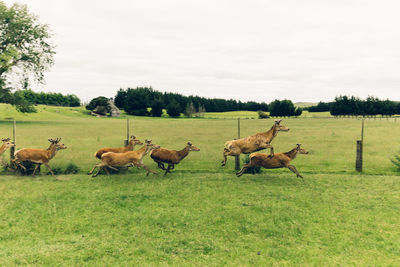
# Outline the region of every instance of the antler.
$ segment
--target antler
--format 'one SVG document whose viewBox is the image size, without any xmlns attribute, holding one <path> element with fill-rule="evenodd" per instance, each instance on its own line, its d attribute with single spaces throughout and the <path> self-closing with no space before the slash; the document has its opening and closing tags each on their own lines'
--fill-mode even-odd
<svg viewBox="0 0 400 267">
<path fill-rule="evenodd" d="M 58 142 L 62 139 L 57 137 L 56 139 L 49 138 L 48 141 L 54 144 L 58 143 Z"/>
</svg>

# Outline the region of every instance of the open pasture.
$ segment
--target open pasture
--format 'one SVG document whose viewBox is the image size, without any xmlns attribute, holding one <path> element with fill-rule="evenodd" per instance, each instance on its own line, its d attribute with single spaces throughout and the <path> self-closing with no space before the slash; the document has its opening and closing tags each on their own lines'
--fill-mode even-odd
<svg viewBox="0 0 400 267">
<path fill-rule="evenodd" d="M 103 174 L 94 179 L 85 174 L 98 161 L 94 156 L 96 149 L 106 146 L 121 146 L 126 136 L 125 119 L 86 117 L 81 110 L 46 107 L 48 114 L 40 113 L 27 116 L 17 114 L 17 149 L 25 147 L 48 148 L 48 138 L 61 137 L 68 149 L 59 152 L 49 165 L 53 167 L 64 167 L 71 161 L 80 167 L 82 173 L 75 175 L 59 175 L 57 180 L 44 174 L 35 178 L 7 175 L 3 172 L 0 178 L 1 201 L 0 214 L 0 265 L 28 264 L 59 265 L 125 265 L 129 264 L 222 265 L 357 265 L 395 265 L 400 259 L 400 233 L 399 229 L 400 189 L 397 173 L 389 159 L 399 148 L 400 123 L 392 120 L 365 120 L 364 175 L 354 172 L 356 138 L 360 136 L 360 119 L 308 118 L 283 119 L 282 123 L 291 131 L 279 133 L 272 143 L 276 152 L 288 151 L 300 142 L 311 154 L 298 156 L 292 163 L 304 177 L 306 185 L 287 169 L 265 170 L 258 175 L 245 174 L 238 179 L 235 175 L 233 158 L 228 158 L 227 167 L 220 167 L 224 142 L 235 138 L 237 133 L 237 121 L 233 119 L 180 119 L 131 117 L 131 132 L 142 140 L 149 138 L 156 144 L 173 149 L 182 149 L 188 140 L 200 148 L 201 152 L 191 152 L 166 178 L 147 155 L 144 163 L 159 174 L 146 177 L 144 170 L 132 168 L 126 173 L 110 176 Z M 269 129 L 274 120 L 242 119 L 241 135 L 245 136 Z M 12 123 L 0 117 L 0 137 L 12 136 Z M 2 156 L 8 161 L 9 152 Z"/>
</svg>

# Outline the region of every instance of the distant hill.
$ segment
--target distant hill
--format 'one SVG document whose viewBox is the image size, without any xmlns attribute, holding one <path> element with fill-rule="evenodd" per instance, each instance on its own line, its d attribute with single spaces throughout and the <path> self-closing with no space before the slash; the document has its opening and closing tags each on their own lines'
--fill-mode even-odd
<svg viewBox="0 0 400 267">
<path fill-rule="evenodd" d="M 294 107 L 299 107 L 301 108 L 306 107 L 315 106 L 319 103 L 309 102 L 297 102 L 293 104 L 296 106 Z"/>
</svg>

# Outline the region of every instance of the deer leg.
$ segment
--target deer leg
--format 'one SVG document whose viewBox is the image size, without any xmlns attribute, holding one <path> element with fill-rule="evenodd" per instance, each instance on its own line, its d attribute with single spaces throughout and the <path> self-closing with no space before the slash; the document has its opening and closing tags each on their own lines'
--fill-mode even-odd
<svg viewBox="0 0 400 267">
<path fill-rule="evenodd" d="M 49 163 L 44 163 L 44 164 L 49 170 L 53 177 L 55 178 L 55 176 L 52 170 L 48 164 Z"/>
<path fill-rule="evenodd" d="M 107 167 L 106 167 L 104 168 L 103 168 L 106 174 L 109 175 L 110 175 L 110 173 Z"/>
<path fill-rule="evenodd" d="M 242 168 L 241 170 L 236 173 L 237 177 L 240 177 L 246 170 L 248 168 L 252 166 L 251 163 L 247 163 L 249 164 L 245 164 Z"/>
<path fill-rule="evenodd" d="M 157 174 L 157 172 L 151 170 L 146 166 L 143 164 L 142 167 L 147 171 L 146 176 L 150 175 L 148 174 L 150 173 Z"/>
<path fill-rule="evenodd" d="M 221 165 L 221 166 L 225 166 L 226 165 L 227 157 L 227 153 L 228 151 L 225 147 L 223 154 L 224 159 L 222 160 Z"/>
<path fill-rule="evenodd" d="M 228 156 L 236 156 L 241 154 L 241 150 L 238 148 L 234 147 L 233 149 L 229 150 L 225 148 L 224 150 L 223 157 L 224 155 L 224 160 L 222 162 L 221 166 L 225 166 L 226 165 L 227 157 Z"/>
<path fill-rule="evenodd" d="M 297 171 L 296 167 L 292 165 L 289 165 L 287 166 L 289 170 L 290 170 L 298 176 L 296 177 L 300 177 L 303 181 L 304 182 L 303 176 Z"/>
<path fill-rule="evenodd" d="M 116 168 L 111 166 L 106 166 L 108 167 L 103 169 L 108 171 L 107 168 L 109 168 L 115 171 L 119 171 L 120 170 Z M 108 172 L 108 174 L 109 174 L 109 173 Z"/>
<path fill-rule="evenodd" d="M 168 164 L 168 169 L 167 167 L 165 174 L 164 172 L 164 176 L 168 173 L 170 172 L 171 166 L 172 165 Z"/>
<path fill-rule="evenodd" d="M 97 163 L 95 167 L 98 167 L 98 171 L 94 174 L 93 173 L 92 177 L 96 177 L 99 173 L 104 167 L 106 165 L 102 165 L 100 162 L 98 165 Z"/>
<path fill-rule="evenodd" d="M 40 166 L 42 164 L 38 163 L 40 164 L 37 164 L 32 174 L 33 177 L 35 174 L 35 173 Z"/>
<path fill-rule="evenodd" d="M 157 172 L 150 170 L 147 166 L 142 163 L 140 163 L 136 166 L 141 167 L 142 167 L 147 171 L 146 176 L 150 175 L 148 174 L 150 173 L 157 174 Z"/>
<path fill-rule="evenodd" d="M 95 167 L 99 167 L 97 166 L 99 164 L 96 164 L 96 166 L 95 164 L 93 168 L 92 168 L 88 174 L 89 175 L 93 173 L 93 171 L 97 168 Z"/>
<path fill-rule="evenodd" d="M 266 144 L 262 144 L 258 147 L 260 147 L 260 149 L 268 149 L 268 148 L 270 149 L 270 153 L 269 157 L 272 158 L 274 155 L 274 149 L 272 145 L 268 143 L 264 143 Z"/>
<path fill-rule="evenodd" d="M 158 162 L 157 160 L 158 166 L 159 168 L 163 170 L 165 170 L 165 167 L 163 163 L 162 162 Z"/>
<path fill-rule="evenodd" d="M 25 166 L 22 165 L 19 161 L 15 160 L 14 163 L 15 165 L 20 167 L 24 172 L 26 175 L 26 171 L 27 171 Z M 17 169 L 18 168 L 14 169 L 17 170 Z"/>
</svg>

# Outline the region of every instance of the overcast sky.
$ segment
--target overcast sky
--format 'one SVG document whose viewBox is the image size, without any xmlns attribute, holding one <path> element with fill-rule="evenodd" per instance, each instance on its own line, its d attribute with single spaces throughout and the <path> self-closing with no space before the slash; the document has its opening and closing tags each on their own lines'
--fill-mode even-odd
<svg viewBox="0 0 400 267">
<path fill-rule="evenodd" d="M 84 102 L 100 95 L 114 97 L 119 88 L 150 86 L 159 91 L 179 92 L 185 95 L 195 94 L 200 96 L 271 102 L 275 99 L 290 99 L 294 101 L 329 101 L 342 94 L 364 97 L 371 95 L 400 101 L 400 1 L 340 0 L 292 0 L 261 1 L 227 0 L 140 0 L 89 1 L 81 0 L 20 0 L 16 2 L 27 4 L 30 11 L 38 15 L 41 22 L 49 24 L 54 34 L 53 38 L 56 48 L 55 64 L 46 75 L 46 85 L 33 88 L 39 90 L 77 94 Z M 8 5 L 16 1 L 5 0 Z"/>
</svg>

